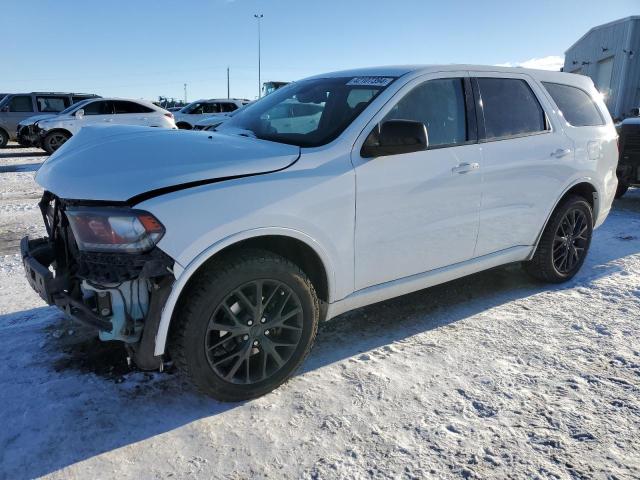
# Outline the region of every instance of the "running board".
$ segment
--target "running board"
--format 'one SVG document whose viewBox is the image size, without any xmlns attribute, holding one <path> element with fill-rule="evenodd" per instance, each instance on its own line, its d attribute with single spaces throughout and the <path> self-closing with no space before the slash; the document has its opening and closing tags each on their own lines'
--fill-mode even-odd
<svg viewBox="0 0 640 480">
<path fill-rule="evenodd" d="M 445 267 L 406 277 L 396 280 L 368 287 L 355 292 L 341 300 L 330 304 L 327 313 L 327 320 L 348 311 L 368 305 L 417 291 L 498 266 L 510 263 L 526 260 L 532 252 L 533 246 L 517 246 Z"/>
</svg>

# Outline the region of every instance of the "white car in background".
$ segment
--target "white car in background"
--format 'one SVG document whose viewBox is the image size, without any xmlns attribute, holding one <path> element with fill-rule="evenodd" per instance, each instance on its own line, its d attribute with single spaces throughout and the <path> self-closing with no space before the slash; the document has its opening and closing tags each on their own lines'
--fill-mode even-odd
<svg viewBox="0 0 640 480">
<path fill-rule="evenodd" d="M 176 129 L 173 114 L 147 101 L 116 98 L 97 98 L 76 103 L 57 115 L 39 120 L 30 126 L 30 135 L 39 138 L 38 144 L 46 151 L 51 154 L 82 128 L 89 125 L 106 125 L 115 124 L 144 126 Z"/>
<path fill-rule="evenodd" d="M 206 131 L 215 130 L 216 128 L 232 118 L 237 114 L 255 102 L 255 100 L 244 105 L 231 113 L 225 114 L 216 115 L 208 116 L 203 119 L 199 121 L 193 126 L 193 130 L 200 131 Z"/>
<path fill-rule="evenodd" d="M 175 121 L 178 128 L 189 130 L 193 128 L 196 123 L 206 118 L 217 115 L 223 116 L 237 110 L 251 101 L 245 99 L 201 99 L 188 104 L 179 111 L 175 113 Z"/>
</svg>

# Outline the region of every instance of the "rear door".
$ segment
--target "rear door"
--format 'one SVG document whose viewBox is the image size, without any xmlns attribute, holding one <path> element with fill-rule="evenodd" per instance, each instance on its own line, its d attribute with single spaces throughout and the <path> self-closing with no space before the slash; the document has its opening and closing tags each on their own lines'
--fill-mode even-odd
<svg viewBox="0 0 640 480">
<path fill-rule="evenodd" d="M 480 72 L 471 72 L 477 106 L 480 142 L 482 153 L 482 174 L 483 186 L 478 238 L 474 256 L 480 256 L 514 247 L 534 244 L 549 212 L 549 205 L 555 201 L 566 180 L 566 166 L 571 165 L 574 153 L 573 143 L 564 133 L 556 118 L 546 113 L 552 109 L 541 87 L 527 75 Z"/>
</svg>

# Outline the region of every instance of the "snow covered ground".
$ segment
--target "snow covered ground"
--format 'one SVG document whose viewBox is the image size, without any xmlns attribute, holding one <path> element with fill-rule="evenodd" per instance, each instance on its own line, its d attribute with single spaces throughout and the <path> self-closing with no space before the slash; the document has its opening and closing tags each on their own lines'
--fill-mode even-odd
<svg viewBox="0 0 640 480">
<path fill-rule="evenodd" d="M 596 232 L 590 255 L 581 273 L 570 283 L 553 287 L 534 283 L 516 266 L 499 268 L 344 315 L 320 327 L 317 344 L 301 372 L 274 393 L 248 403 L 222 404 L 194 393 L 175 372 L 145 373 L 128 370 L 120 345 L 100 344 L 89 331 L 65 319 L 56 309 L 46 307 L 24 281 L 18 253 L 19 237 L 43 231 L 36 203 L 40 193 L 32 174 L 43 158 L 38 150 L 10 148 L 0 152 L 0 478 L 10 480 L 43 476 L 51 478 L 426 478 L 639 478 L 640 470 L 640 189 L 631 190 L 615 207 L 605 225 Z"/>
</svg>

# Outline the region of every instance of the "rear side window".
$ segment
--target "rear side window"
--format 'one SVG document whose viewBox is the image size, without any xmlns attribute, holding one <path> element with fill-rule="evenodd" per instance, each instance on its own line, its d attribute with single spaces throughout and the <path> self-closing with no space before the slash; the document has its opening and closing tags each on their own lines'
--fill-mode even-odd
<svg viewBox="0 0 640 480">
<path fill-rule="evenodd" d="M 229 102 L 225 102 L 227 103 L 222 103 L 220 104 L 221 108 L 221 112 L 231 112 L 237 109 L 238 108 L 236 104 Z"/>
<path fill-rule="evenodd" d="M 140 104 L 134 102 L 126 101 L 113 101 L 114 108 L 116 114 L 126 114 L 145 113 L 149 113 L 154 111 L 152 109 Z"/>
<path fill-rule="evenodd" d="M 65 96 L 36 96 L 36 101 L 37 107 L 39 112 L 52 112 L 56 113 L 65 110 L 69 105 L 69 98 Z"/>
<path fill-rule="evenodd" d="M 485 138 L 489 140 L 537 133 L 547 130 L 545 114 L 533 92 L 529 86 L 524 80 L 503 78 L 477 78 L 484 114 Z"/>
<path fill-rule="evenodd" d="M 33 109 L 31 96 L 25 95 L 18 95 L 11 98 L 9 105 L 10 106 L 9 111 L 12 112 L 33 112 Z"/>
<path fill-rule="evenodd" d="M 562 113 L 566 121 L 571 125 L 575 127 L 588 126 L 597 126 L 604 125 L 604 120 L 597 107 L 589 95 L 584 91 L 576 87 L 556 83 L 542 82 L 545 87 Z"/>
<path fill-rule="evenodd" d="M 468 139 L 467 130 L 465 96 L 462 78 L 448 78 L 431 80 L 417 86 L 403 97 L 391 110 L 385 117 L 383 121 L 392 120 L 409 120 L 422 122 L 427 128 L 429 147 L 442 146 L 450 146 L 464 144 Z"/>
</svg>

